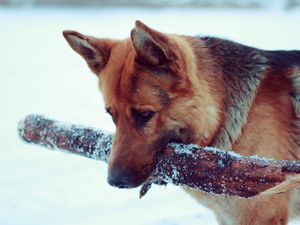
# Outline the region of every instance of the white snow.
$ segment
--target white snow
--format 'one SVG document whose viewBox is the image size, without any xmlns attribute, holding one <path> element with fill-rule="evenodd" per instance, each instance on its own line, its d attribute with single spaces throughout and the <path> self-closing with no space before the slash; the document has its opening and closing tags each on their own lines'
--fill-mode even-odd
<svg viewBox="0 0 300 225">
<path fill-rule="evenodd" d="M 0 8 L 0 60 L 0 85 L 1 119 L 0 148 L 2 152 L 0 159 L 0 225 L 17 225 L 21 224 L 42 225 L 82 225 L 89 224 L 156 225 L 161 224 L 170 225 L 198 224 L 217 225 L 212 213 L 198 204 L 178 188 L 169 185 L 166 189 L 154 186 L 142 200 L 138 199 L 140 189 L 122 190 L 110 187 L 106 182 L 106 164 L 78 156 L 66 155 L 25 144 L 17 137 L 17 125 L 19 120 L 29 113 L 41 113 L 61 121 L 80 123 L 113 132 L 114 126 L 104 109 L 103 101 L 98 90 L 96 77 L 90 73 L 83 60 L 72 51 L 63 38 L 61 32 L 65 29 L 73 29 L 90 35 L 115 38 L 123 38 L 128 37 L 135 20 L 139 19 L 154 28 L 167 32 L 193 35 L 200 34 L 216 35 L 254 46 L 269 49 L 300 49 L 300 11 L 283 12 L 274 10 L 270 11 L 252 11 L 216 10 L 210 11 L 191 9 L 154 10 L 134 9 L 116 9 L 112 8 L 94 9 L 27 9 L 21 10 L 5 8 Z M 300 221 L 289 224 L 297 225 Z"/>
<path fill-rule="evenodd" d="M 193 149 L 198 148 L 199 146 L 195 144 L 191 144 L 185 145 L 178 143 L 170 143 L 166 146 L 172 148 L 177 154 L 181 154 L 192 155 L 193 153 Z"/>
</svg>

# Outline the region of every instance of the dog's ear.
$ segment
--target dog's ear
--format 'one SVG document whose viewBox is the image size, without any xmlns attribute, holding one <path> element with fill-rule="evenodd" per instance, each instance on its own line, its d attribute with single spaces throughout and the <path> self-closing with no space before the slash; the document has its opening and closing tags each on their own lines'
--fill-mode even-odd
<svg viewBox="0 0 300 225">
<path fill-rule="evenodd" d="M 65 30 L 64 32 L 63 30 L 63 35 L 73 50 L 83 57 L 92 71 L 94 73 L 98 76 L 101 71 L 105 66 L 109 58 L 111 49 L 115 43 L 115 41 L 108 39 L 100 39 L 89 36 L 84 35 L 79 33 L 75 31 L 71 31 Z"/>
<path fill-rule="evenodd" d="M 131 38 L 132 42 L 137 54 L 137 58 L 136 59 L 137 63 L 145 64 L 155 66 L 163 65 L 165 63 L 172 61 L 174 57 L 174 52 L 170 48 L 169 40 L 167 36 L 148 27 L 140 21 L 136 21 L 135 28 L 131 32 Z"/>
</svg>

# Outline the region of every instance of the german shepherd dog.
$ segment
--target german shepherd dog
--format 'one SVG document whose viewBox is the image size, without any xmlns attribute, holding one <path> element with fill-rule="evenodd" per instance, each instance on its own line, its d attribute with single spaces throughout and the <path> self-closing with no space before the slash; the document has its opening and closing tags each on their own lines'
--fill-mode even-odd
<svg viewBox="0 0 300 225">
<path fill-rule="evenodd" d="M 131 32 L 131 37 L 125 40 L 101 39 L 84 35 L 74 31 L 64 31 L 63 35 L 71 47 L 84 58 L 92 72 L 98 76 L 100 89 L 102 92 L 107 112 L 111 115 L 116 127 L 108 170 L 108 183 L 119 188 L 133 188 L 142 184 L 153 170 L 157 157 L 168 142 L 194 143 L 203 146 L 212 146 L 225 150 L 234 150 L 242 155 L 248 156 L 255 155 L 282 160 L 300 160 L 300 51 L 265 51 L 222 39 L 210 37 L 196 37 L 165 34 L 152 29 L 138 20 Z M 289 219 L 300 214 L 300 189 L 295 189 L 281 194 L 264 196 L 251 199 L 241 199 L 236 197 L 209 195 L 189 189 L 188 192 L 203 204 L 212 209 L 220 225 L 286 225 Z"/>
</svg>

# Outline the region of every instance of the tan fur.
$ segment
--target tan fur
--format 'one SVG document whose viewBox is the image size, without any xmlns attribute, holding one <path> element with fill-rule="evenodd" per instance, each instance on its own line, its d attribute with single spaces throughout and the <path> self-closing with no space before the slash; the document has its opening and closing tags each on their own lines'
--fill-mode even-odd
<svg viewBox="0 0 300 225">
<path fill-rule="evenodd" d="M 269 81 L 267 76 L 264 82 L 260 88 L 248 117 L 247 125 L 243 128 L 243 133 L 232 147 L 240 154 L 249 156 L 253 155 L 257 155 L 275 159 L 280 159 L 299 160 L 300 158 L 296 143 L 293 142 L 292 137 L 293 129 L 290 127 L 293 120 L 293 115 L 289 93 L 290 87 L 287 80 L 283 77 L 282 80 Z M 195 191 L 187 190 L 203 204 L 213 209 L 220 224 L 225 225 L 261 225 L 265 224 L 272 225 L 287 224 L 289 213 L 288 208 L 294 209 L 300 201 L 293 200 L 295 206 L 290 206 L 290 193 L 284 193 L 279 195 L 263 196 L 249 200 L 232 197 L 206 196 Z M 299 192 L 299 189 L 292 192 Z"/>
<path fill-rule="evenodd" d="M 113 41 L 105 39 L 96 39 L 73 32 L 63 33 L 73 49 L 85 58 L 92 71 L 99 77 L 99 85 L 102 92 L 107 109 L 114 119 L 117 127 L 109 164 L 109 181 L 113 185 L 118 186 L 117 181 L 126 177 L 126 187 L 135 187 L 145 181 L 156 163 L 156 156 L 166 143 L 170 141 L 179 141 L 185 143 L 194 143 L 203 146 L 212 145 L 229 150 L 233 149 L 242 155 L 256 155 L 276 159 L 300 160 L 300 152 L 297 144 L 298 130 L 293 125 L 299 116 L 297 112 L 299 104 L 296 97 L 293 101 L 290 94 L 298 84 L 299 77 L 295 77 L 299 70 L 288 73 L 281 71 L 276 72 L 262 66 L 254 70 L 257 74 L 257 80 L 251 78 L 239 87 L 234 87 L 236 80 L 228 88 L 228 81 L 216 56 L 213 55 L 203 40 L 182 36 L 164 34 L 153 30 L 140 22 L 136 22 L 136 28 L 132 30 L 131 38 L 121 41 Z M 267 194 L 251 199 L 242 199 L 235 197 L 208 195 L 189 189 L 185 189 L 201 203 L 212 209 L 221 225 L 286 225 L 289 217 L 299 213 L 300 204 L 299 197 L 299 189 L 279 194 Z M 139 125 L 140 114 L 144 112 L 153 112 L 153 116 L 145 123 Z M 90 43 L 92 52 L 105 46 L 105 55 L 96 52 L 96 58 L 85 49 Z M 233 103 L 244 104 L 245 108 L 241 112 L 235 109 Z M 298 178 L 283 188 L 290 189 L 297 186 Z M 95 65 L 100 56 L 101 62 L 96 71 L 91 65 Z M 239 99 L 243 95 L 247 97 L 243 103 L 244 99 Z M 231 115 L 238 116 L 235 118 L 227 118 Z M 264 63 L 266 59 L 262 58 L 260 63 Z M 245 92 L 239 96 L 240 89 Z M 225 127 L 232 123 L 233 127 Z M 105 61 L 107 53 L 109 57 Z M 237 111 L 227 112 L 233 109 Z M 236 119 L 239 123 L 235 124 Z"/>
</svg>

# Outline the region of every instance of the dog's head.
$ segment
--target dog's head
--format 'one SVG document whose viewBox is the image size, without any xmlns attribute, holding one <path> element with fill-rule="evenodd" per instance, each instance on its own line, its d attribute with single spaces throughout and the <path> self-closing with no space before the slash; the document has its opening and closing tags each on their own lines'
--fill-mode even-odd
<svg viewBox="0 0 300 225">
<path fill-rule="evenodd" d="M 202 78 L 209 75 L 201 72 L 197 64 L 197 60 L 191 47 L 185 37 L 164 34 L 156 31 L 137 21 L 135 27 L 131 32 L 131 38 L 123 41 L 107 39 L 100 39 L 83 35 L 73 31 L 64 31 L 64 36 L 72 48 L 84 58 L 90 68 L 99 78 L 99 85 L 103 95 L 107 111 L 111 116 L 116 126 L 116 132 L 114 138 L 109 164 L 108 182 L 112 185 L 122 188 L 129 188 L 138 186 L 146 180 L 154 168 L 157 156 L 161 153 L 165 145 L 171 141 L 186 143 L 208 144 L 211 139 L 218 123 L 218 112 L 206 80 Z"/>
</svg>

